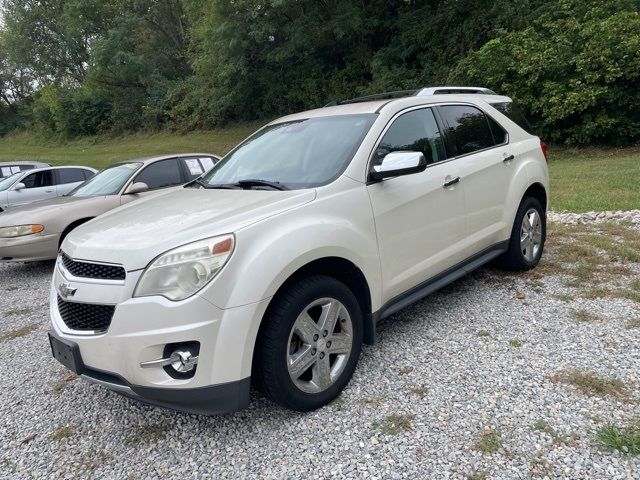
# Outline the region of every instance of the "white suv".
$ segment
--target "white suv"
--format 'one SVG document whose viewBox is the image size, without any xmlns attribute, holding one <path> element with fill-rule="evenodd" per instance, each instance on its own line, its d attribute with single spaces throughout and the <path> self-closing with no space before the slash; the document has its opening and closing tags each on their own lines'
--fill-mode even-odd
<svg viewBox="0 0 640 480">
<path fill-rule="evenodd" d="M 537 265 L 544 247 L 548 181 L 544 144 L 486 102 L 487 94 L 438 94 L 346 103 L 287 116 L 270 123 L 234 149 L 211 170 L 185 189 L 118 208 L 77 228 L 65 239 L 55 270 L 51 292 L 52 352 L 59 361 L 86 379 L 148 403 L 194 413 L 222 413 L 247 406 L 251 379 L 270 399 L 290 409 L 310 411 L 328 403 L 346 386 L 356 366 L 363 343 L 374 344 L 377 322 L 496 257 L 506 268 L 525 270 Z"/>
</svg>

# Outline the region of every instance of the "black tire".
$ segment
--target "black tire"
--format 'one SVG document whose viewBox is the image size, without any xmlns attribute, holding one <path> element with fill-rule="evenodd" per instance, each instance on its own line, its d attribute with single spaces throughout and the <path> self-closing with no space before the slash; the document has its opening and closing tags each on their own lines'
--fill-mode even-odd
<svg viewBox="0 0 640 480">
<path fill-rule="evenodd" d="M 258 336 L 254 358 L 254 372 L 257 387 L 270 399 L 283 407 L 298 411 L 311 411 L 326 405 L 336 398 L 348 383 L 356 367 L 362 347 L 363 331 L 362 313 L 358 302 L 351 290 L 342 283 L 331 277 L 318 275 L 304 278 L 290 286 L 274 300 L 265 317 Z M 290 350 L 290 336 L 297 318 L 313 302 L 328 297 L 338 300 L 344 307 L 350 316 L 352 341 L 351 350 L 341 372 L 329 387 L 317 393 L 308 393 L 299 388 L 291 378 L 287 363 Z"/>
<path fill-rule="evenodd" d="M 511 236 L 509 240 L 508 249 L 499 259 L 499 265 L 506 270 L 519 271 L 526 271 L 535 267 L 539 262 L 543 252 L 546 235 L 546 214 L 540 203 L 536 198 L 530 197 L 524 197 L 518 209 L 512 229 Z M 527 259 L 521 247 L 521 239 L 520 239 L 522 224 L 525 214 L 532 209 L 536 210 L 540 217 L 541 225 L 541 241 L 539 249 L 532 259 Z"/>
</svg>

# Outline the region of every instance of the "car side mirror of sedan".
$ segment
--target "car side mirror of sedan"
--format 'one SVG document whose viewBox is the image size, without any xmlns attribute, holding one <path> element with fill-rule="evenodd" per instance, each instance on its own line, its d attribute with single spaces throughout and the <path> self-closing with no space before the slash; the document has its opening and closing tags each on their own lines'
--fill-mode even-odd
<svg viewBox="0 0 640 480">
<path fill-rule="evenodd" d="M 24 183 L 20 182 L 14 186 L 14 190 L 17 191 L 18 191 L 22 190 L 26 188 L 26 185 Z"/>
<path fill-rule="evenodd" d="M 125 190 L 124 194 L 137 194 L 145 192 L 149 190 L 149 188 L 147 184 L 143 182 L 136 182 L 129 185 L 129 187 Z"/>
<path fill-rule="evenodd" d="M 423 171 L 427 168 L 427 163 L 425 157 L 422 152 L 404 151 L 398 151 L 387 154 L 383 159 L 381 164 L 373 167 L 373 171 L 369 175 L 370 179 L 374 181 L 380 181 L 386 178 L 418 173 Z"/>
</svg>

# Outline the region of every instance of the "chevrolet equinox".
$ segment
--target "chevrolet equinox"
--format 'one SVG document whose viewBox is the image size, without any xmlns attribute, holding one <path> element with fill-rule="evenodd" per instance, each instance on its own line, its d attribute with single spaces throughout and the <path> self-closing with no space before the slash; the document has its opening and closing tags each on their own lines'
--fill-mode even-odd
<svg viewBox="0 0 640 480">
<path fill-rule="evenodd" d="M 490 93 L 423 94 L 419 91 L 344 101 L 274 120 L 241 143 L 205 174 L 180 190 L 117 208 L 75 229 L 62 243 L 51 286 L 50 309 L 53 328 L 49 335 L 54 358 L 85 379 L 148 403 L 187 412 L 207 414 L 227 412 L 248 406 L 251 380 L 270 399 L 287 408 L 302 411 L 317 409 L 335 399 L 348 383 L 356 367 L 363 343 L 374 344 L 377 322 L 495 258 L 505 269 L 526 270 L 537 266 L 544 248 L 548 194 L 546 145 L 491 105 L 508 103 L 511 99 Z"/>
</svg>

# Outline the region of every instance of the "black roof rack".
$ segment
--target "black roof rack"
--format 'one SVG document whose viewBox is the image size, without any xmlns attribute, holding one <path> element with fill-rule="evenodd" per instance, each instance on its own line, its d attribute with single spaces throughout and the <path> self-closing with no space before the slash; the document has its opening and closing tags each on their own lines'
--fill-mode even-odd
<svg viewBox="0 0 640 480">
<path fill-rule="evenodd" d="M 329 103 L 324 106 L 326 107 L 371 101 L 391 99 L 414 96 L 422 89 L 414 90 L 403 90 L 397 91 L 387 92 L 348 99 L 344 100 L 336 100 Z"/>
<path fill-rule="evenodd" d="M 394 99 L 415 96 L 420 96 L 446 94 L 485 94 L 496 95 L 495 91 L 482 87 L 474 87 L 442 86 L 440 87 L 428 87 L 410 90 L 402 90 L 369 95 L 350 99 L 333 101 L 325 105 L 325 107 L 380 100 Z"/>
</svg>

